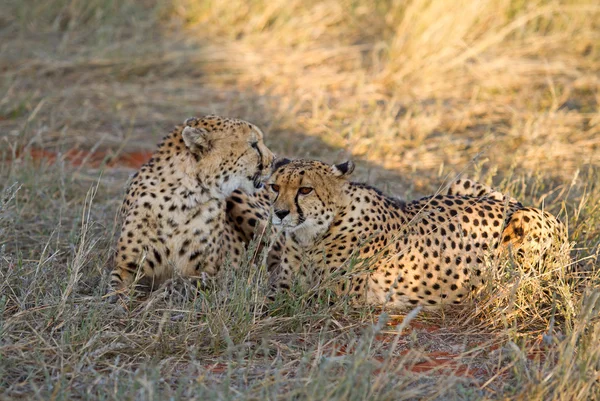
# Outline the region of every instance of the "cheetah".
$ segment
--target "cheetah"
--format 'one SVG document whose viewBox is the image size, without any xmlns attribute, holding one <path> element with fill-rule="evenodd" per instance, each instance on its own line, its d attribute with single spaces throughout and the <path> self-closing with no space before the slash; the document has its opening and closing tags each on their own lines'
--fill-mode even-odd
<svg viewBox="0 0 600 401">
<path fill-rule="evenodd" d="M 190 118 L 165 137 L 151 158 L 133 177 L 128 187 L 121 211 L 122 227 L 117 244 L 114 268 L 111 275 L 111 288 L 119 294 L 126 293 L 136 279 L 137 288 L 153 289 L 176 272 L 185 277 L 200 278 L 216 274 L 222 264 L 228 259 L 234 267 L 240 261 L 245 241 L 242 233 L 237 230 L 226 213 L 227 198 L 237 189 L 251 193 L 261 187 L 270 173 L 274 155 L 264 144 L 262 131 L 253 124 L 240 120 L 210 115 L 200 118 Z"/>
<path fill-rule="evenodd" d="M 526 241 L 536 242 L 542 237 L 564 242 L 566 238 L 564 227 L 553 215 L 533 208 L 525 208 L 517 201 L 471 181 L 457 181 L 450 189 L 450 194 L 440 194 L 405 203 L 385 195 L 376 188 L 348 180 L 355 166 L 351 161 L 335 165 L 309 160 L 278 162 L 264 191 L 269 191 L 273 209 L 272 223 L 283 230 L 285 239 L 274 284 L 277 291 L 288 290 L 293 283 L 313 287 L 333 276 L 340 278 L 333 287 L 337 294 L 351 296 L 355 304 L 384 305 L 401 309 L 419 304 L 431 309 L 446 304 L 458 304 L 484 283 L 484 259 L 514 245 L 527 253 L 532 248 L 524 246 Z"/>
</svg>

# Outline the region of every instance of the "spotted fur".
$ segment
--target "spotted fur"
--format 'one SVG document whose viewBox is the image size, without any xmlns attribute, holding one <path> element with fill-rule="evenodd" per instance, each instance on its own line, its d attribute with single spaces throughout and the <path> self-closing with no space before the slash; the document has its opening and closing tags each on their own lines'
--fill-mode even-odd
<svg viewBox="0 0 600 401">
<path fill-rule="evenodd" d="M 273 159 L 271 151 L 264 145 L 263 134 L 259 128 L 245 121 L 214 116 L 191 118 L 164 138 L 150 160 L 134 176 L 127 190 L 122 209 L 123 222 L 115 256 L 115 264 L 111 279 L 112 289 L 121 292 L 127 291 L 136 277 L 142 277 L 138 284 L 147 288 L 153 288 L 172 276 L 175 271 L 185 277 L 199 278 L 205 275 L 214 275 L 228 257 L 234 266 L 240 260 L 245 240 L 226 213 L 226 198 L 239 189 L 251 193 L 262 184 L 270 172 Z"/>
<path fill-rule="evenodd" d="M 280 256 L 285 239 L 277 228 L 269 224 L 271 212 L 269 192 L 263 188 L 251 194 L 240 191 L 235 191 L 231 197 L 227 200 L 227 213 L 232 225 L 236 231 L 242 234 L 245 242 L 256 241 L 257 245 L 256 254 L 262 257 L 267 248 L 267 257 L 266 262 L 268 271 L 272 272 L 280 265 Z"/>
<path fill-rule="evenodd" d="M 394 199 L 367 185 L 350 182 L 348 178 L 354 168 L 352 164 L 329 165 L 317 161 L 297 160 L 280 167 L 272 175 L 265 190 L 269 190 L 273 209 L 273 223 L 285 231 L 285 240 L 275 282 L 278 289 L 287 290 L 295 281 L 304 286 L 315 286 L 338 274 L 339 279 L 333 287 L 338 293 L 351 295 L 357 303 L 386 304 L 399 308 L 420 304 L 435 308 L 441 304 L 458 303 L 483 283 L 485 260 L 513 247 L 519 248 L 522 257 L 533 256 L 526 253 L 540 250 L 541 246 L 531 247 L 530 243 L 540 244 L 541 237 L 560 242 L 566 241 L 564 226 L 553 216 L 534 208 L 525 208 L 517 201 L 489 188 L 473 182 L 457 181 L 451 188 L 451 193 L 423 198 L 406 204 Z M 458 190 L 461 185 L 465 195 Z"/>
<path fill-rule="evenodd" d="M 504 246 L 500 249 L 505 253 L 509 252 L 521 263 L 537 263 L 541 261 L 546 261 L 548 256 L 558 255 L 565 250 L 568 239 L 565 226 L 554 216 L 550 213 L 536 208 L 525 207 L 517 200 L 487 186 L 467 178 L 461 178 L 452 183 L 448 190 L 449 195 L 482 197 L 493 198 L 509 205 L 513 211 L 502 233 L 502 242 Z"/>
</svg>

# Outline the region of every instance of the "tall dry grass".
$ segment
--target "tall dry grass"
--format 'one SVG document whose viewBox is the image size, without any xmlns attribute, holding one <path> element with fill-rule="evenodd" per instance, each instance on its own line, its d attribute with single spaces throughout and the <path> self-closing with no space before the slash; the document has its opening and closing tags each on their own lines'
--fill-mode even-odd
<svg viewBox="0 0 600 401">
<path fill-rule="evenodd" d="M 209 79 L 219 85 L 233 83 L 260 93 L 278 96 L 276 108 L 283 113 L 310 117 L 292 123 L 336 146 L 345 147 L 352 153 L 392 168 L 410 169 L 414 165 L 428 169 L 436 168 L 442 162 L 463 166 L 485 149 L 495 164 L 508 168 L 512 160 L 488 149 L 495 146 L 518 154 L 524 169 L 541 164 L 551 174 L 568 178 L 582 162 L 598 164 L 598 153 L 591 150 L 598 144 L 597 98 L 599 58 L 598 38 L 600 9 L 595 2 L 568 1 L 560 2 L 480 1 L 476 2 L 408 1 L 237 2 L 231 3 L 180 0 L 173 2 L 174 13 L 184 21 L 190 36 L 201 40 L 210 38 L 205 54 L 207 64 L 220 66 Z M 220 74 L 224 63 L 226 74 Z"/>
</svg>

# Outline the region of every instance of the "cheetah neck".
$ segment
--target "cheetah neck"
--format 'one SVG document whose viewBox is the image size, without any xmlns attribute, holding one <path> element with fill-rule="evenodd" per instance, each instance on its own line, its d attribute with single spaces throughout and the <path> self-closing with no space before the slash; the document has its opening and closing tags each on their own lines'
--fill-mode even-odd
<svg viewBox="0 0 600 401">
<path fill-rule="evenodd" d="M 224 201 L 227 195 L 221 191 L 212 169 L 203 167 L 203 160 L 187 151 L 182 139 L 173 133 L 164 140 L 151 160 L 147 165 L 148 171 L 154 177 L 160 192 L 179 198 L 181 204 L 188 208 L 192 208 L 215 200 Z"/>
<path fill-rule="evenodd" d="M 361 233 L 367 237 L 381 231 L 384 224 L 396 224 L 398 227 L 404 225 L 409 219 L 402 202 L 387 196 L 377 189 L 361 183 L 352 183 L 345 188 L 343 197 L 340 198 L 340 206 L 336 215 L 328 231 L 328 235 L 332 236 L 346 232 L 348 228 L 353 230 L 356 233 Z"/>
<path fill-rule="evenodd" d="M 247 183 L 246 177 L 240 177 L 223 174 L 223 167 L 220 158 L 210 153 L 203 156 L 193 153 L 187 150 L 179 132 L 171 133 L 170 141 L 176 145 L 169 145 L 169 140 L 166 140 L 161 146 L 158 153 L 160 153 L 161 147 L 165 155 L 168 151 L 172 158 L 176 160 L 175 167 L 180 166 L 180 170 L 188 179 L 181 182 L 188 189 L 197 193 L 206 200 L 214 199 L 225 200 L 235 190 Z M 252 186 L 247 191 L 255 190 Z"/>
</svg>

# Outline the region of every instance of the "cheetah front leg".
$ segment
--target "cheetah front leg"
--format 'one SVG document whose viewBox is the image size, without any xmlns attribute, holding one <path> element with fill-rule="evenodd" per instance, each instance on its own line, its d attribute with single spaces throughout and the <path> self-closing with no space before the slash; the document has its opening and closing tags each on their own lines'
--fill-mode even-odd
<svg viewBox="0 0 600 401">
<path fill-rule="evenodd" d="M 118 242 L 118 247 L 115 256 L 115 264 L 111 274 L 111 300 L 114 301 L 118 298 L 123 298 L 133 291 L 141 293 L 146 293 L 155 288 L 159 285 L 161 280 L 166 273 L 165 250 L 158 247 L 159 244 L 152 244 L 147 240 L 148 236 L 141 236 L 135 239 L 135 235 L 125 227 Z"/>
<path fill-rule="evenodd" d="M 126 299 L 132 290 L 132 284 L 141 278 L 141 273 L 143 270 L 143 265 L 138 265 L 138 262 L 132 262 L 122 261 L 121 263 L 117 262 L 111 273 L 111 280 L 110 284 L 111 290 L 109 294 L 111 298 L 109 298 L 112 303 L 116 302 L 120 299 Z"/>
</svg>

